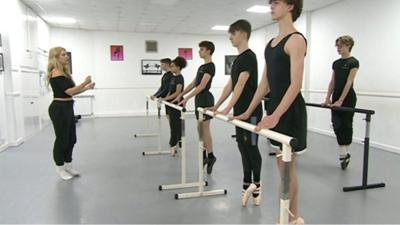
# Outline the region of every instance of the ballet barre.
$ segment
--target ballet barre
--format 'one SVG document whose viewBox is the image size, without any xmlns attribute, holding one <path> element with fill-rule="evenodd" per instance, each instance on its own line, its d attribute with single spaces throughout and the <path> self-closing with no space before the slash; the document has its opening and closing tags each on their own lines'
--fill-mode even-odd
<svg viewBox="0 0 400 225">
<path fill-rule="evenodd" d="M 203 121 L 204 115 L 205 114 L 213 117 L 236 126 L 282 143 L 282 158 L 284 163 L 283 174 L 281 181 L 282 185 L 281 184 L 280 215 L 280 224 L 289 224 L 289 210 L 290 202 L 289 189 L 290 179 L 289 175 L 292 149 L 296 144 L 296 139 L 273 131 L 264 129 L 257 132 L 255 132 L 255 126 L 251 124 L 238 120 L 231 120 L 226 116 L 220 114 L 214 115 L 213 111 L 206 111 L 202 108 L 198 108 L 199 114 L 199 121 Z M 194 197 L 214 195 L 221 194 L 225 194 L 228 192 L 225 190 L 219 190 L 208 192 L 204 192 L 202 187 L 199 186 L 199 192 L 184 194 L 186 195 L 181 194 L 180 197 Z M 199 148 L 199 181 L 203 178 L 204 170 L 203 172 L 202 158 L 203 144 L 202 135 L 200 135 Z"/>
<path fill-rule="evenodd" d="M 329 109 L 335 111 L 353 112 L 356 113 L 365 114 L 365 118 L 366 124 L 364 142 L 364 150 L 363 165 L 363 169 L 362 184 L 359 186 L 347 187 L 343 187 L 343 191 L 346 192 L 353 191 L 370 189 L 379 188 L 385 187 L 385 183 L 368 184 L 368 173 L 369 157 L 370 135 L 370 126 L 372 115 L 375 114 L 375 111 L 371 110 L 355 108 L 347 107 L 331 107 L 313 103 L 308 103 L 305 105 L 312 107 L 322 108 Z"/>
<path fill-rule="evenodd" d="M 149 137 L 156 137 L 160 135 L 159 133 L 141 133 L 137 134 L 134 134 L 134 137 L 137 138 L 144 137 L 142 138 Z M 146 118 L 148 122 L 149 118 L 149 101 L 153 101 L 152 100 L 150 96 L 146 96 Z M 160 109 L 158 106 L 158 112 L 160 117 Z M 148 125 L 147 127 L 149 127 Z"/>
<path fill-rule="evenodd" d="M 187 183 L 186 178 L 186 143 L 185 126 L 186 112 L 186 108 L 171 103 L 166 101 L 159 101 L 160 103 L 165 105 L 175 110 L 177 110 L 181 112 L 181 116 L 180 118 L 182 121 L 181 125 L 182 133 L 180 146 L 181 152 L 181 183 L 175 184 L 163 185 L 159 185 L 159 189 L 160 191 L 165 190 L 188 188 L 200 186 L 202 187 L 208 185 L 208 183 L 204 181 L 198 182 L 193 182 Z"/>
<path fill-rule="evenodd" d="M 161 102 L 157 99 L 153 99 L 149 96 L 147 96 L 146 99 L 146 117 L 148 121 L 149 117 L 149 115 L 148 111 L 149 107 L 149 101 L 155 102 L 157 105 L 157 114 L 158 126 L 157 124 L 158 133 L 150 134 L 135 134 L 134 137 L 157 137 L 157 142 L 158 146 L 156 151 L 146 151 L 142 152 L 142 155 L 145 156 L 164 155 L 169 155 L 171 151 L 163 150 L 165 151 L 162 150 L 161 139 L 161 131 L 162 127 L 161 116 Z"/>
</svg>

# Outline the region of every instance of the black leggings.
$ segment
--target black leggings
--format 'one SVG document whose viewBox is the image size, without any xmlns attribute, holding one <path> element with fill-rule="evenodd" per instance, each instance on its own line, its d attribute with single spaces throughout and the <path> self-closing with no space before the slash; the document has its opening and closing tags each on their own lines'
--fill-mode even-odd
<svg viewBox="0 0 400 225">
<path fill-rule="evenodd" d="M 349 145 L 352 143 L 353 129 L 353 122 L 354 112 L 348 112 L 332 110 L 331 112 L 332 118 L 332 123 L 337 140 L 337 143 L 341 146 L 345 145 Z M 348 107 L 355 108 L 356 103 L 357 99 L 355 94 L 354 91 L 350 91 L 348 95 L 346 97 L 342 105 L 344 107 Z M 337 101 L 339 95 L 334 94 L 333 98 L 333 102 Z"/>
<path fill-rule="evenodd" d="M 260 183 L 260 176 L 261 172 L 262 158 L 259 151 L 258 144 L 258 135 L 249 131 L 236 127 L 236 137 L 238 145 L 239 150 L 241 154 L 242 163 L 243 169 L 243 175 L 244 173 L 243 182 L 245 184 L 256 183 Z M 254 124 L 255 124 L 255 121 L 250 121 Z M 251 120 L 255 120 L 254 116 Z"/>
<path fill-rule="evenodd" d="M 73 101 L 53 101 L 49 107 L 49 115 L 52 121 L 56 137 L 53 150 L 53 156 L 56 166 L 63 166 L 65 162 L 68 163 L 72 162 L 72 158 L 73 148 L 76 142 L 76 129 L 74 116 L 73 105 Z"/>
<path fill-rule="evenodd" d="M 181 118 L 181 112 L 175 109 L 171 108 L 169 108 L 169 114 L 170 120 L 169 118 L 170 128 L 170 139 L 169 143 L 170 147 L 172 147 L 176 146 L 181 139 L 182 133 L 182 122 L 180 116 Z"/>
</svg>

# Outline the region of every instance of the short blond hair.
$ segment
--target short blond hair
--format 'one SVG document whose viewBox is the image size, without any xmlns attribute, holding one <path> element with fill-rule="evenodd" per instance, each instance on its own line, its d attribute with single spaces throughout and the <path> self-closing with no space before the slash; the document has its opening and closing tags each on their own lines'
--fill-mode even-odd
<svg viewBox="0 0 400 225">
<path fill-rule="evenodd" d="M 351 36 L 347 35 L 343 36 L 341 36 L 335 40 L 337 41 L 335 42 L 336 46 L 340 44 L 340 45 L 344 45 L 349 46 L 349 50 L 351 53 L 352 47 L 353 49 L 355 43 L 353 38 Z"/>
</svg>

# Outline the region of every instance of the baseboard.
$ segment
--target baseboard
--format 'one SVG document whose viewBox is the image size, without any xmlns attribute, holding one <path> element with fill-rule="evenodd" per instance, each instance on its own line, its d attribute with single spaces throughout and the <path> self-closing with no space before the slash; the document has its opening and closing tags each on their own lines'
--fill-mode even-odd
<svg viewBox="0 0 400 225">
<path fill-rule="evenodd" d="M 374 141 L 370 141 L 370 145 L 373 147 L 390 152 L 398 154 L 400 154 L 400 148 L 395 146 L 385 144 Z M 308 128 L 309 131 L 332 137 L 336 137 L 333 131 L 323 130 L 325 129 L 313 128 Z M 353 142 L 361 144 L 363 144 L 364 139 L 360 138 L 353 137 Z"/>
<path fill-rule="evenodd" d="M 108 117 L 135 117 L 146 116 L 146 112 L 144 111 L 125 111 L 121 112 L 116 111 L 112 112 L 102 112 L 93 114 L 94 119 L 95 118 Z M 151 116 L 157 116 L 158 112 L 156 111 L 149 111 L 148 115 Z M 162 115 L 164 115 L 163 112 Z"/>
<path fill-rule="evenodd" d="M 9 147 L 8 144 L 4 144 L 0 146 L 0 153 L 4 151 Z"/>
<path fill-rule="evenodd" d="M 16 147 L 22 144 L 23 142 L 24 144 L 24 139 L 22 138 L 20 138 L 15 141 L 9 143 L 9 147 Z"/>
<path fill-rule="evenodd" d="M 400 148 L 395 146 L 383 144 L 378 142 L 375 142 L 371 141 L 371 146 L 390 152 L 398 154 L 400 154 Z"/>
</svg>

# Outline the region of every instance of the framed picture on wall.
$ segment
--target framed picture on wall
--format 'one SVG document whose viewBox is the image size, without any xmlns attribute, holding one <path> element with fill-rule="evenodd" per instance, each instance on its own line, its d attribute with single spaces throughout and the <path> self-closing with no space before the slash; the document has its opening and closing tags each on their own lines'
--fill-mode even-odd
<svg viewBox="0 0 400 225">
<path fill-rule="evenodd" d="M 231 74 L 232 66 L 237 56 L 235 55 L 225 55 L 225 75 L 229 75 Z"/>
<path fill-rule="evenodd" d="M 147 40 L 146 39 L 145 44 L 146 53 L 157 53 L 158 51 L 158 42 L 153 40 Z"/>
<path fill-rule="evenodd" d="M 0 53 L 0 72 L 4 71 L 4 64 L 3 55 L 4 54 Z"/>
<path fill-rule="evenodd" d="M 67 55 L 69 59 L 69 70 L 70 74 L 73 74 L 72 67 L 72 56 L 71 52 L 67 52 Z"/>
<path fill-rule="evenodd" d="M 193 59 L 192 48 L 179 48 L 178 51 L 178 55 L 186 59 L 187 60 L 191 60 Z"/>
<path fill-rule="evenodd" d="M 142 75 L 161 75 L 162 73 L 160 60 L 148 59 L 145 59 L 141 60 L 141 65 Z"/>
<path fill-rule="evenodd" d="M 124 61 L 124 55 L 123 46 L 121 45 L 111 45 L 110 47 L 110 51 L 111 61 Z"/>
</svg>

